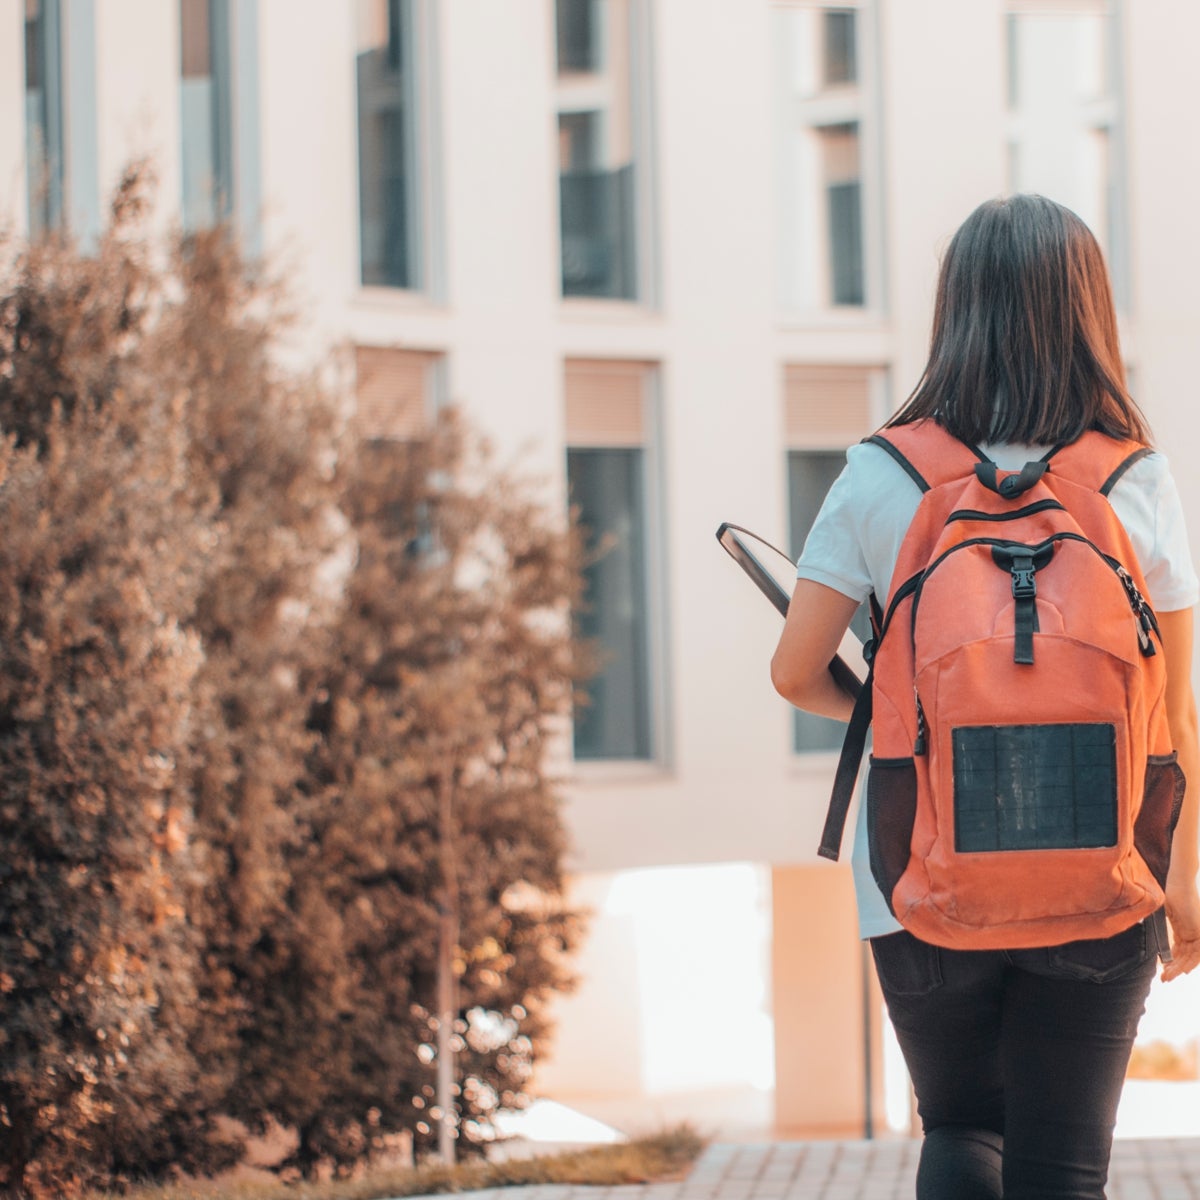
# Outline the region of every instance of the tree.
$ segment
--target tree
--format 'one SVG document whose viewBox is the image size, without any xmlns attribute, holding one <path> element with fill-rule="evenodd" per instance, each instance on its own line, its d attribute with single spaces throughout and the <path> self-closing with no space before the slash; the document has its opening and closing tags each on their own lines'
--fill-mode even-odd
<svg viewBox="0 0 1200 1200">
<path fill-rule="evenodd" d="M 62 240 L 0 245 L 0 576 L 0 837 L 0 1189 L 60 1195 L 79 1185 L 217 1167 L 238 1154 L 218 1117 L 293 1125 L 301 1135 L 296 1164 L 351 1166 L 403 1130 L 430 1146 L 438 935 L 452 938 L 458 997 L 454 1025 L 464 1142 L 481 1143 L 496 1105 L 519 1103 L 545 1022 L 544 997 L 565 984 L 579 920 L 562 906 L 563 833 L 546 756 L 584 665 L 565 616 L 579 593 L 578 536 L 530 490 L 482 463 L 463 424 L 450 416 L 412 444 L 356 444 L 337 372 L 285 369 L 278 350 L 289 320 L 279 287 L 247 263 L 222 229 L 161 243 L 145 235 L 147 174 L 133 169 L 115 197 L 111 227 L 92 256 Z"/>
<path fill-rule="evenodd" d="M 277 290 L 252 271 L 220 229 L 159 246 L 144 235 L 148 173 L 137 167 L 115 195 L 112 224 L 93 257 L 56 237 L 28 247 L 7 246 L 0 367 L 0 426 L 8 436 L 0 511 L 12 521 L 0 560 L 0 586 L 9 598 L 0 693 L 0 816 L 11 846 L 28 848 L 1 868 L 36 881 L 0 889 L 0 959 L 21 966 L 0 979 L 0 1038 L 16 1038 L 16 1049 L 0 1057 L 0 1153 L 10 1186 L 57 1187 L 227 1162 L 237 1149 L 220 1136 L 214 1117 L 229 1110 L 243 1045 L 256 1036 L 261 988 L 275 982 L 269 946 L 293 925 L 286 858 L 305 831 L 293 801 L 311 741 L 300 669 L 321 648 L 322 596 L 314 575 L 338 535 L 333 471 L 340 420 L 336 397 L 309 375 L 280 369 L 272 356 L 285 322 Z"/>
<path fill-rule="evenodd" d="M 223 229 L 193 235 L 178 244 L 172 262 L 174 302 L 160 314 L 146 352 L 168 372 L 171 390 L 182 398 L 191 474 L 211 505 L 214 531 L 191 620 L 205 650 L 196 685 L 211 701 L 212 716 L 198 750 L 194 789 L 198 833 L 205 847 L 207 874 L 193 913 L 206 947 L 201 996 L 213 1019 L 202 1028 L 201 1058 L 229 1082 L 222 1107 L 257 1131 L 286 1111 L 286 1100 L 273 1081 L 246 1068 L 275 1037 L 272 1018 L 278 988 L 287 988 L 295 944 L 306 940 L 307 911 L 298 907 L 292 864 L 303 857 L 312 819 L 303 785 L 314 736 L 307 724 L 320 664 L 336 651 L 329 637 L 338 595 L 321 582 L 321 572 L 347 534 L 338 506 L 343 426 L 341 398 L 314 373 L 282 368 L 277 349 L 290 324 L 282 288 L 251 268 Z"/>
<path fill-rule="evenodd" d="M 545 758 L 585 662 L 570 636 L 565 610 L 579 594 L 578 538 L 511 479 L 481 466 L 459 421 L 449 415 L 427 437 L 411 442 L 362 445 L 345 499 L 357 551 L 311 724 L 320 737 L 309 762 L 313 820 L 305 858 L 292 867 L 297 911 L 307 914 L 286 987 L 276 988 L 270 1027 L 287 1032 L 254 1069 L 278 1089 L 276 1101 L 302 1135 L 296 1162 L 309 1171 L 323 1158 L 347 1166 L 395 1131 L 410 1130 L 419 1149 L 431 1147 L 441 1114 L 434 1112 L 438 935 L 447 912 L 446 853 L 451 852 L 458 1010 L 454 1032 L 463 1143 L 477 1149 L 487 1139 L 494 1110 L 522 1102 L 535 1041 L 545 1034 L 544 1000 L 570 982 L 565 960 L 579 933 L 579 920 L 562 903 L 564 834 Z"/>
<path fill-rule="evenodd" d="M 152 278 L 126 236 L 140 212 L 134 195 L 119 193 L 113 226 L 95 258 L 82 259 L 63 243 L 46 242 L 14 256 L 0 305 L 0 420 L 6 436 L 0 447 L 0 624 L 0 991 L 0 1185 L 13 1195 L 28 1188 L 58 1195 L 78 1184 L 164 1170 L 173 1162 L 200 1168 L 219 1164 L 228 1154 L 211 1120 L 223 1081 L 205 1073 L 193 1054 L 202 949 L 187 918 L 203 864 L 195 848 L 191 791 L 197 732 L 211 716 L 194 690 L 204 657 L 200 639 L 186 622 L 201 588 L 209 509 L 192 485 L 178 399 L 158 387 L 139 354 L 140 331 L 151 301 Z"/>
</svg>

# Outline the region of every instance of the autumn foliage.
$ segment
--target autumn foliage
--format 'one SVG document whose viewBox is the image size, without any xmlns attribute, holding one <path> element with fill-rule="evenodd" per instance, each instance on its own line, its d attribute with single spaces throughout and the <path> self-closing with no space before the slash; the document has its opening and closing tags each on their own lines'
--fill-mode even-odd
<svg viewBox="0 0 1200 1200">
<path fill-rule="evenodd" d="M 277 288 L 254 273 L 220 231 L 163 244 L 145 235 L 143 177 L 134 173 L 116 196 L 110 230 L 89 256 L 60 241 L 0 244 L 0 887 L 0 1194 L 63 1195 L 83 1186 L 220 1169 L 241 1153 L 227 1116 L 253 1131 L 275 1121 L 297 1132 L 293 1168 L 348 1170 L 406 1132 L 421 1150 L 434 1138 L 438 930 L 454 929 L 456 1083 L 460 1146 L 486 1142 L 496 1108 L 521 1104 L 552 992 L 566 986 L 579 920 L 562 905 L 564 835 L 548 764 L 583 663 L 564 618 L 580 587 L 577 535 L 526 486 L 494 469 L 471 431 L 450 414 L 414 442 L 363 442 L 336 372 L 285 370 L 276 349 L 286 325 Z"/>
</svg>

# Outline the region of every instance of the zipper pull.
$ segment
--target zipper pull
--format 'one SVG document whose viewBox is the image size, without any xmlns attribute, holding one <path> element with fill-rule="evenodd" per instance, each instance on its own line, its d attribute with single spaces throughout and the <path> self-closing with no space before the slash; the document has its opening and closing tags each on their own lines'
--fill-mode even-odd
<svg viewBox="0 0 1200 1200">
<path fill-rule="evenodd" d="M 1155 656 L 1156 650 L 1151 634 L 1153 622 L 1146 602 L 1132 577 L 1124 567 L 1118 564 L 1116 570 L 1127 592 L 1130 604 L 1137 621 L 1137 632 L 1141 654 L 1145 657 Z"/>
<path fill-rule="evenodd" d="M 1123 566 L 1117 563 L 1115 569 L 1127 593 L 1129 602 L 1135 613 L 1140 614 L 1145 606 L 1145 602 L 1133 578 Z"/>
<path fill-rule="evenodd" d="M 1152 657 L 1157 653 L 1151 634 L 1152 624 L 1147 612 L 1143 609 L 1138 615 L 1138 626 L 1139 646 L 1143 657 Z"/>
<path fill-rule="evenodd" d="M 917 734 L 913 750 L 914 756 L 924 756 L 927 752 L 927 729 L 925 716 L 919 695 L 914 688 L 914 693 L 916 701 L 917 729 Z"/>
</svg>

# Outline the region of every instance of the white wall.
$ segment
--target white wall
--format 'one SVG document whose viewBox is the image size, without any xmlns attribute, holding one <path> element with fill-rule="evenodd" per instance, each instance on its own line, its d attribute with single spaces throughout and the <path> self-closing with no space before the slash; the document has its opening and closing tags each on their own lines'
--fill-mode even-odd
<svg viewBox="0 0 1200 1200">
<path fill-rule="evenodd" d="M 771 948 L 770 873 L 758 865 L 733 863 L 715 867 L 661 868 L 576 878 L 570 902 L 593 913 L 593 929 L 577 961 L 581 989 L 556 1003 L 557 1031 L 550 1056 L 538 1066 L 535 1089 L 602 1119 L 623 1110 L 625 1131 L 653 1124 L 654 1102 L 694 1093 L 767 1096 L 773 1085 L 772 1000 L 768 983 Z M 645 1105 L 612 1105 L 635 1095 L 646 1098 Z"/>
<path fill-rule="evenodd" d="M 154 162 L 157 179 L 156 218 L 163 225 L 177 224 L 180 198 L 180 137 L 178 5 L 156 0 L 98 0 L 96 18 L 96 58 L 99 189 L 101 212 L 106 216 L 111 195 L 128 163 L 147 157 Z"/>
<path fill-rule="evenodd" d="M 563 1037 L 544 1081 L 584 1080 L 600 1092 L 706 1086 L 646 981 L 661 974 L 690 1000 L 726 982 L 707 971 L 719 958 L 667 959 L 688 946 L 700 957 L 714 914 L 689 871 L 661 875 L 659 900 L 642 907 L 616 905 L 613 873 L 668 864 L 812 862 L 833 761 L 790 754 L 790 718 L 766 674 L 780 621 L 714 543 L 716 525 L 734 519 L 781 543 L 787 539 L 781 368 L 787 362 L 887 364 L 893 404 L 906 396 L 923 367 L 938 253 L 972 207 L 1004 188 L 1004 6 L 1001 0 L 880 0 L 883 270 L 887 300 L 883 315 L 805 321 L 781 318 L 777 308 L 775 144 L 768 0 L 652 0 L 658 304 L 652 309 L 559 299 L 552 0 L 431 0 L 428 65 L 436 91 L 428 172 L 439 190 L 434 235 L 437 286 L 426 296 L 359 288 L 354 9 L 322 0 L 260 0 L 261 191 L 266 245 L 275 259 L 294 265 L 298 296 L 312 317 L 295 350 L 308 355 L 345 340 L 445 352 L 450 392 L 494 438 L 502 456 L 543 479 L 553 504 L 564 498 L 563 359 L 574 356 L 644 359 L 661 364 L 660 446 L 667 748 L 662 764 L 579 764 L 565 800 L 580 887 L 602 913 L 580 963 L 585 986 L 563 1009 Z M 1185 507 L 1200 530 L 1200 479 L 1183 456 L 1200 432 L 1194 394 L 1200 228 L 1191 211 L 1200 187 L 1200 143 L 1190 132 L 1200 8 L 1189 0 L 1124 2 L 1133 296 L 1127 347 L 1147 413 L 1175 460 Z M 168 0 L 97 0 L 97 54 L 100 188 L 106 196 L 126 157 L 150 151 L 159 156 L 162 219 L 174 218 L 179 186 L 177 6 Z M 0 221 L 25 225 L 22 4 L 0 0 Z M 606 1019 L 625 1030 L 599 1055 L 592 1033 Z M 755 931 L 721 948 L 733 956 L 758 955 Z M 733 908 L 753 931 L 757 903 L 747 891 Z M 740 1013 L 757 1002 L 725 994 Z"/>
<path fill-rule="evenodd" d="M 1152 423 L 1158 444 L 1171 456 L 1190 525 L 1194 551 L 1200 544 L 1200 476 L 1188 458 L 1200 435 L 1200 408 L 1195 401 L 1197 336 L 1200 329 L 1200 292 L 1194 283 L 1200 262 L 1200 226 L 1190 199 L 1200 187 L 1200 141 L 1189 129 L 1188 115 L 1194 106 L 1195 61 L 1189 50 L 1200 36 L 1200 6 L 1176 3 L 1147 5 L 1130 2 L 1124 4 L 1129 85 L 1128 122 L 1134 325 L 1133 354 L 1139 400 Z"/>
<path fill-rule="evenodd" d="M 27 202 L 25 168 L 24 30 L 24 5 L 21 0 L 0 0 L 0 228 L 11 228 L 20 233 L 27 229 Z"/>
<path fill-rule="evenodd" d="M 720 520 L 737 519 L 782 542 L 787 534 L 780 375 L 785 361 L 887 363 L 893 403 L 907 394 L 923 366 L 938 253 L 964 215 L 1004 187 L 1004 7 L 1000 0 L 923 0 L 918 20 L 901 4 L 883 3 L 878 17 L 886 315 L 856 320 L 782 322 L 776 309 L 774 123 L 768 5 L 705 0 L 656 0 L 653 16 L 659 303 L 655 309 L 559 300 L 552 5 L 482 5 L 473 0 L 439 0 L 430 41 L 436 95 L 428 169 L 441 185 L 434 235 L 439 285 L 429 297 L 359 288 L 352 10 L 309 0 L 261 0 L 262 191 L 269 248 L 298 267 L 298 287 L 318 332 L 305 345 L 340 339 L 445 351 L 450 393 L 493 435 L 503 456 L 545 479 L 553 503 L 564 495 L 562 362 L 569 355 L 648 359 L 661 364 L 660 478 L 667 715 L 664 761 L 659 764 L 580 764 L 566 802 L 579 870 L 709 861 L 810 862 L 822 816 L 831 760 L 791 756 L 788 713 L 766 678 L 779 621 L 719 550 L 712 536 Z M 1184 49 L 1164 50 L 1161 16 L 1127 4 L 1135 276 L 1134 359 L 1150 416 L 1173 443 L 1191 432 L 1189 336 L 1199 312 L 1180 254 L 1198 260 L 1185 205 L 1199 170 L 1194 139 L 1158 136 L 1177 118 L 1178 91 L 1162 81 L 1185 77 Z M 173 6 L 145 0 L 106 0 L 99 13 L 103 170 L 112 179 L 125 147 L 160 146 L 167 203 L 175 194 L 177 123 Z M 136 70 L 120 69 L 138 36 L 155 43 Z M 1194 9 L 1176 2 L 1170 16 L 1187 33 L 1200 19 Z M 20 129 L 0 113 L 0 148 Z M 1200 496 L 1185 476 L 1180 482 L 1193 511 Z"/>
</svg>

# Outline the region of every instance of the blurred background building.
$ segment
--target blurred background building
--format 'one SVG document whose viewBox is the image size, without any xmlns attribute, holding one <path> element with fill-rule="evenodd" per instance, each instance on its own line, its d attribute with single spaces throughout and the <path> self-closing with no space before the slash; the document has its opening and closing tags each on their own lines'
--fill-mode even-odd
<svg viewBox="0 0 1200 1200">
<path fill-rule="evenodd" d="M 717 523 L 735 519 L 796 553 L 847 444 L 872 431 L 912 388 L 923 366 L 938 252 L 978 201 L 1012 190 L 1038 190 L 1074 208 L 1098 234 L 1112 267 L 1132 385 L 1174 463 L 1193 527 L 1200 527 L 1200 484 L 1186 453 L 1196 437 L 1200 142 L 1192 133 L 1200 7 L 1189 0 L 286 0 L 0 0 L 0 218 L 21 234 L 66 225 L 87 245 L 101 227 L 105 200 L 131 157 L 151 155 L 159 170 L 158 221 L 193 228 L 229 219 L 251 248 L 291 267 L 308 322 L 297 354 L 353 345 L 361 423 L 373 436 L 404 438 L 441 403 L 460 403 L 515 465 L 546 480 L 555 504 L 578 504 L 586 525 L 615 544 L 592 568 L 584 628 L 607 648 L 606 666 L 576 718 L 566 799 L 576 899 L 595 913 L 576 993 L 559 1004 L 560 1034 L 538 1090 L 625 1129 L 683 1115 L 724 1131 L 839 1133 L 906 1123 L 905 1101 L 855 931 L 848 867 L 815 860 L 839 728 L 789 712 L 767 680 L 779 619 L 714 544 Z M 1145 1037 L 1194 1047 L 1196 993 L 1154 995 Z M 1188 1083 L 1171 1103 L 1200 1129 L 1200 1104 Z"/>
</svg>

